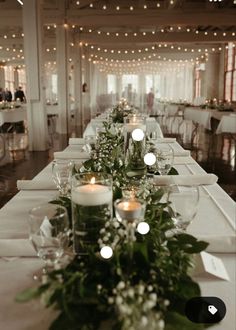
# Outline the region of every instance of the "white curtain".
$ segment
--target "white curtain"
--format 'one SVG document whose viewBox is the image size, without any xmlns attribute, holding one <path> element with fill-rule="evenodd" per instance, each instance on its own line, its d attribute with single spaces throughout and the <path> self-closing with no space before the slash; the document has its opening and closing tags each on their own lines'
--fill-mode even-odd
<svg viewBox="0 0 236 330">
<path fill-rule="evenodd" d="M 171 102 L 192 102 L 194 93 L 193 89 L 194 83 L 194 66 L 190 63 L 168 63 L 159 61 L 158 69 L 151 66 L 150 67 L 147 72 L 138 72 L 119 74 L 111 70 L 101 71 L 94 65 L 92 72 L 90 94 L 90 100 L 91 114 L 93 117 L 96 113 L 101 112 L 115 104 L 116 104 L 121 97 L 127 98 L 130 103 L 142 110 L 146 109 L 147 94 L 152 87 L 155 97 L 155 105 L 160 101 Z"/>
</svg>

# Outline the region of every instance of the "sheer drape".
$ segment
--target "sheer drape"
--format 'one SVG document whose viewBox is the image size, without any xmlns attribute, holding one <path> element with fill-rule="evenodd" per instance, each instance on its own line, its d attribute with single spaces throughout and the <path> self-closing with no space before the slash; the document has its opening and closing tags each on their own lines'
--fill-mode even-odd
<svg viewBox="0 0 236 330">
<path fill-rule="evenodd" d="M 190 63 L 175 63 L 167 64 L 163 62 L 163 65 L 160 65 L 160 70 L 139 73 L 125 74 L 119 74 L 99 71 L 96 65 L 92 65 L 89 93 L 90 97 L 90 103 L 91 117 L 94 117 L 97 113 L 101 112 L 115 104 L 122 97 L 126 98 L 130 103 L 142 110 L 147 109 L 147 95 L 152 88 L 154 95 L 154 106 L 160 101 L 179 102 L 183 101 L 192 102 L 193 98 L 194 66 Z"/>
</svg>

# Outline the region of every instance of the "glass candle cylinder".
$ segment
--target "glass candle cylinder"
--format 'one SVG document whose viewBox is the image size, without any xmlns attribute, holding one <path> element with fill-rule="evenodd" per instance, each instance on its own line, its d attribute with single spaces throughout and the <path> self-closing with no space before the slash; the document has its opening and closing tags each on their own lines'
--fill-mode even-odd
<svg viewBox="0 0 236 330">
<path fill-rule="evenodd" d="M 129 146 L 129 142 L 132 137 L 132 132 L 136 129 L 141 129 L 145 134 L 146 130 L 146 117 L 142 115 L 138 114 L 131 114 L 124 118 L 124 150 L 126 154 L 126 152 Z"/>
<path fill-rule="evenodd" d="M 89 247 L 96 246 L 99 238 L 99 231 L 104 225 L 104 223 L 112 218 L 112 180 L 111 176 L 101 173 L 96 173 L 88 172 L 90 173 L 76 174 L 72 180 L 72 193 L 71 197 L 72 203 L 72 216 L 73 224 L 74 246 L 74 252 L 81 255 L 86 254 Z"/>
</svg>

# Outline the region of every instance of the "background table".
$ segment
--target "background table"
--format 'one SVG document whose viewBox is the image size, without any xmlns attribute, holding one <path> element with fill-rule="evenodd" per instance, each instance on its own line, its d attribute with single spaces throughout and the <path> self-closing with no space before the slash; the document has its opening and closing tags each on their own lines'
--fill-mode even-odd
<svg viewBox="0 0 236 330">
<path fill-rule="evenodd" d="M 21 121 L 27 120 L 27 112 L 25 107 L 21 107 L 19 108 L 15 108 L 7 110 L 0 110 L 0 126 L 7 122 L 11 123 L 15 123 Z"/>
<path fill-rule="evenodd" d="M 93 119 L 88 123 L 88 124 L 83 134 L 83 137 L 90 135 L 96 136 L 96 128 L 100 128 L 103 127 L 103 123 L 104 119 L 103 117 L 98 117 Z M 146 118 L 146 130 L 147 134 L 151 134 L 152 132 L 156 132 L 158 137 L 163 137 L 163 135 L 159 124 L 156 120 L 155 118 Z"/>
<path fill-rule="evenodd" d="M 223 133 L 227 133 L 236 134 L 236 114 L 232 114 L 227 116 L 225 115 L 223 115 L 217 128 L 216 133 L 217 134 Z"/>
</svg>

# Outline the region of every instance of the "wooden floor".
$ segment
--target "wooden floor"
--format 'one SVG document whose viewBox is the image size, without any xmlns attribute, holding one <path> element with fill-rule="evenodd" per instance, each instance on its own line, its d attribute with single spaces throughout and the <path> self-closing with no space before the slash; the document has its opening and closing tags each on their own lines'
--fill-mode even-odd
<svg viewBox="0 0 236 330">
<path fill-rule="evenodd" d="M 16 182 L 19 179 L 31 179 L 47 165 L 53 158 L 53 151 L 62 150 L 66 147 L 68 139 L 67 137 L 56 134 L 52 135 L 50 141 L 49 140 L 50 147 L 48 151 L 40 152 L 30 152 L 27 150 L 28 138 L 26 134 L 15 134 L 13 141 L 9 144 L 11 151 L 9 154 L 9 159 L 7 163 L 0 165 L 0 208 L 17 193 Z M 213 135 L 207 131 L 199 129 L 192 145 L 183 145 L 183 147 L 191 150 L 192 157 L 208 172 L 216 174 L 219 177 L 218 184 L 236 201 L 236 166 L 235 162 L 236 158 L 235 153 L 235 141 L 232 136 Z"/>
</svg>

